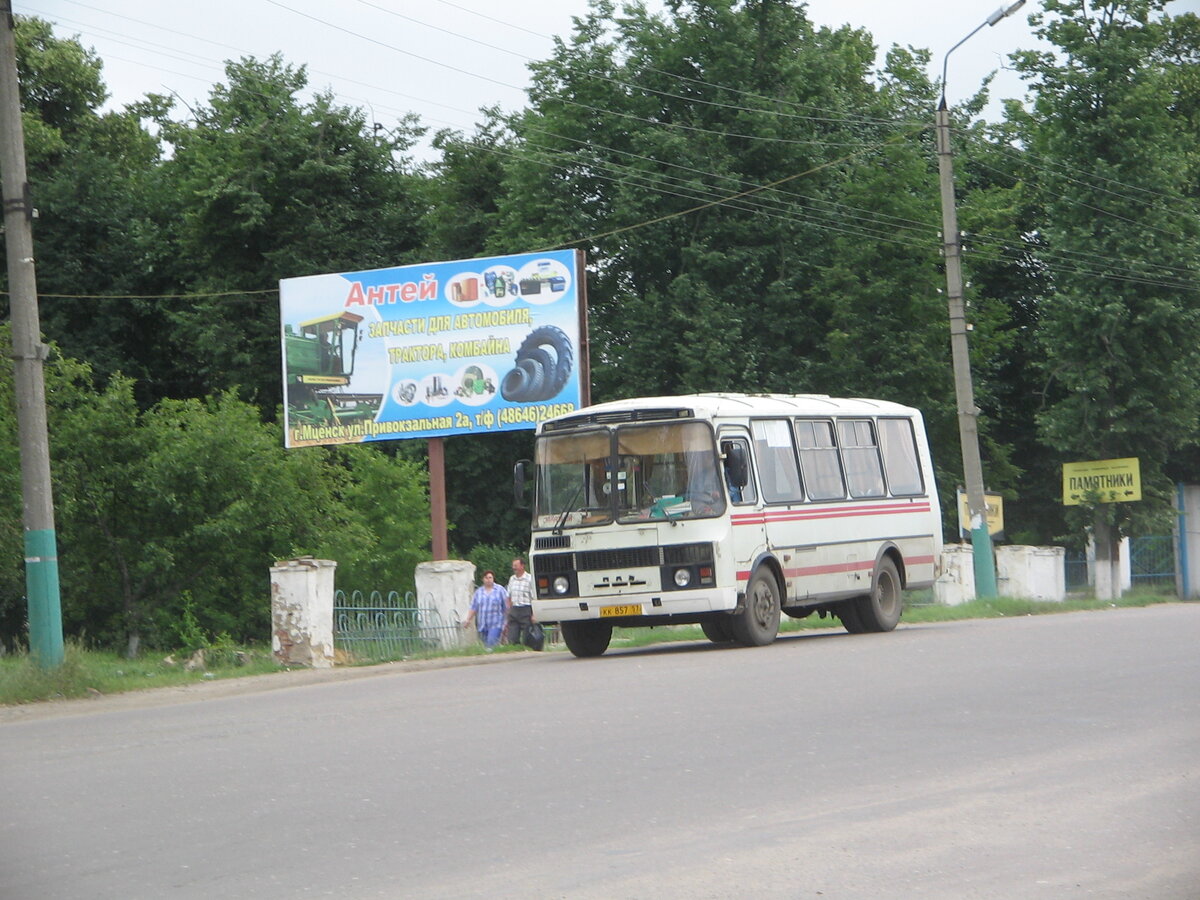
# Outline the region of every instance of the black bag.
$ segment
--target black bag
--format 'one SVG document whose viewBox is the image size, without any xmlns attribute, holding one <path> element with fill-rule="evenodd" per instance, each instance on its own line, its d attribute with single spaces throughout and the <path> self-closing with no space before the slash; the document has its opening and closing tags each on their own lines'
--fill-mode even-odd
<svg viewBox="0 0 1200 900">
<path fill-rule="evenodd" d="M 537 651 L 543 650 L 545 642 L 545 635 L 544 630 L 541 624 L 535 622 L 528 625 L 525 629 L 523 641 L 530 649 Z"/>
</svg>

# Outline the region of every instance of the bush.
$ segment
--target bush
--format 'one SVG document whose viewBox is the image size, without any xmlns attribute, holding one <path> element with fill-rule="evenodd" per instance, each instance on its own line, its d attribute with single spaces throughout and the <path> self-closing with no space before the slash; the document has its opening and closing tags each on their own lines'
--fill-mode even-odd
<svg viewBox="0 0 1200 900">
<path fill-rule="evenodd" d="M 481 583 L 484 571 L 491 569 L 495 574 L 497 583 L 505 585 L 511 574 L 511 566 L 512 560 L 518 557 L 524 558 L 526 554 L 524 550 L 519 550 L 509 546 L 489 544 L 478 544 L 468 553 L 466 558 L 476 566 L 475 578 L 477 583 Z"/>
</svg>

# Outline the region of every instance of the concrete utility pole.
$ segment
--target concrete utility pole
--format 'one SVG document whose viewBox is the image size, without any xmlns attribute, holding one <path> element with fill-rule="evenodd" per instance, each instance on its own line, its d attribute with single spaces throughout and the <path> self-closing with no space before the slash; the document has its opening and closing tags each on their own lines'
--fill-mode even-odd
<svg viewBox="0 0 1200 900">
<path fill-rule="evenodd" d="M 949 113 L 945 90 L 949 55 L 986 25 L 993 26 L 1019 9 L 1026 0 L 1018 0 L 1009 6 L 1000 8 L 949 50 L 944 58 L 941 96 L 936 118 L 939 173 L 943 228 L 943 235 L 953 366 L 961 446 L 971 534 L 976 596 L 993 597 L 997 595 L 994 555 L 987 524 L 985 491 L 979 446 L 977 415 L 970 365 L 961 263 L 961 238 L 957 223 Z"/>
<path fill-rule="evenodd" d="M 31 226 L 33 214 L 26 172 L 11 0 L 0 0 L 0 171 L 2 176 L 4 223 L 12 330 L 14 371 L 23 494 L 23 518 L 30 652 L 43 668 L 57 667 L 64 659 L 56 538 L 51 483 L 43 369 L 47 348 L 41 341 Z"/>
</svg>

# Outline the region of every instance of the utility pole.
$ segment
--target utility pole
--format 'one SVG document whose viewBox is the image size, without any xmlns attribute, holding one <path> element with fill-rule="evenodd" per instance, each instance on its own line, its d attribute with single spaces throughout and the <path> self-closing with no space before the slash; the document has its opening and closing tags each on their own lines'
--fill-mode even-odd
<svg viewBox="0 0 1200 900">
<path fill-rule="evenodd" d="M 959 429 L 972 544 L 976 595 L 982 597 L 996 597 L 997 587 L 993 550 L 987 523 L 985 491 L 978 437 L 978 409 L 975 403 L 970 363 L 961 262 L 961 239 L 957 222 L 949 112 L 946 96 L 946 75 L 950 54 L 986 25 L 993 26 L 1019 9 L 1026 0 L 1017 0 L 1006 7 L 1001 7 L 949 50 L 944 57 L 941 96 L 936 118 L 936 133 L 951 344 Z"/>
<path fill-rule="evenodd" d="M 969 357 L 968 337 L 961 266 L 961 244 L 956 217 L 952 155 L 949 140 L 949 113 L 943 95 L 937 114 L 937 148 L 943 224 L 944 257 L 946 273 L 952 358 L 961 448 L 972 544 L 976 596 L 993 598 L 997 593 L 993 551 L 986 519 L 986 502 L 979 445 L 977 415 Z"/>
<path fill-rule="evenodd" d="M 0 160 L 13 348 L 14 372 L 23 495 L 24 541 L 30 653 L 42 668 L 54 668 L 61 664 L 64 656 L 56 538 L 51 482 L 43 366 L 48 349 L 41 339 L 31 225 L 33 212 L 27 180 L 11 0 L 0 0 Z"/>
</svg>

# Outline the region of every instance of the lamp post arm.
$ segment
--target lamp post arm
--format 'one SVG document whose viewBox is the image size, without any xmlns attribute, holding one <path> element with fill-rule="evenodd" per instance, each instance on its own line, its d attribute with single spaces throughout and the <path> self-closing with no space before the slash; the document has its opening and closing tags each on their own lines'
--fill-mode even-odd
<svg viewBox="0 0 1200 900">
<path fill-rule="evenodd" d="M 941 84 L 941 91 L 942 103 L 945 104 L 945 92 L 947 80 L 948 64 L 948 59 L 951 53 L 980 31 L 984 26 L 995 26 L 998 22 L 1014 13 L 1023 6 L 1026 0 L 1017 0 L 1006 7 L 1001 7 L 988 16 L 986 20 L 979 25 L 946 52 L 944 57 Z"/>
<path fill-rule="evenodd" d="M 948 50 L 944 56 L 941 83 L 941 101 L 944 105 L 946 101 L 946 90 L 949 56 L 957 49 L 987 25 L 992 24 L 990 21 L 985 21 L 978 26 L 957 43 Z"/>
</svg>

